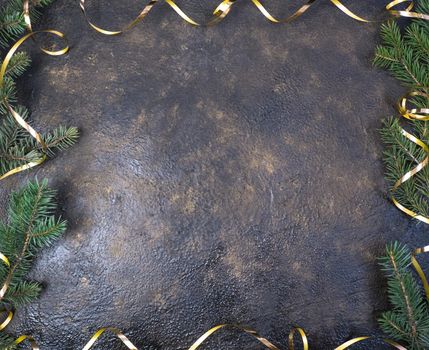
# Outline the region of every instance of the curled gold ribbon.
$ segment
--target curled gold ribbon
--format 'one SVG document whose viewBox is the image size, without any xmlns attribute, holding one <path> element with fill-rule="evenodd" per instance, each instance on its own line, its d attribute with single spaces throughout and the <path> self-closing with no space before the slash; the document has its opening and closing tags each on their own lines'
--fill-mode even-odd
<svg viewBox="0 0 429 350">
<path fill-rule="evenodd" d="M 0 331 L 1 331 L 7 327 L 7 326 L 13 318 L 13 313 L 12 311 L 8 311 L 7 313 L 7 317 L 6 318 L 0 325 Z"/>
<path fill-rule="evenodd" d="M 64 34 L 55 30 L 51 30 L 31 31 L 31 23 L 28 10 L 28 0 L 24 2 L 24 14 L 28 14 L 25 17 L 30 32 L 17 41 L 11 48 L 7 54 L 0 68 L 0 88 L 4 87 L 4 81 L 6 76 L 7 68 L 15 52 L 27 39 L 32 38 L 40 33 L 47 33 L 52 34 L 64 40 L 66 40 Z M 46 151 L 46 145 L 39 133 L 25 121 L 23 117 L 11 106 L 7 100 L 3 101 L 8 110 L 19 125 L 29 132 L 30 135 L 41 145 L 42 151 Z M 0 176 L 0 181 L 12 175 L 36 166 L 44 162 L 47 156 L 44 153 L 40 158 L 36 160 L 15 168 Z M 68 52 L 69 48 L 67 41 L 65 47 L 59 50 L 50 50 L 46 48 L 40 47 L 40 50 L 49 55 L 54 56 L 62 55 Z"/>
<path fill-rule="evenodd" d="M 6 318 L 0 325 L 0 331 L 6 328 L 9 323 L 10 323 L 13 318 L 14 315 L 12 311 L 8 311 L 7 313 L 7 317 Z"/>
<path fill-rule="evenodd" d="M 429 108 L 422 108 L 416 109 L 418 108 L 408 109 L 407 104 L 410 97 L 414 97 L 418 96 L 423 97 L 429 99 L 429 94 L 423 92 L 417 91 L 413 91 L 402 97 L 398 102 L 397 106 L 398 110 L 404 118 L 411 120 L 429 121 Z"/>
<path fill-rule="evenodd" d="M 389 13 L 395 17 L 405 17 L 409 18 L 420 19 L 429 20 L 429 15 L 421 13 L 413 12 L 412 10 L 414 7 L 414 1 L 410 0 L 395 0 L 386 5 L 386 9 Z M 395 10 L 394 8 L 403 3 L 409 3 L 409 6 L 404 10 Z"/>
<path fill-rule="evenodd" d="M 232 7 L 238 0 L 223 0 L 216 8 L 213 13 L 213 17 L 206 23 L 200 23 L 196 21 L 189 16 L 176 4 L 174 0 L 164 0 L 186 23 L 196 26 L 211 26 L 220 22 L 228 15 Z M 109 35 L 118 35 L 132 28 L 145 18 L 155 4 L 159 2 L 159 0 L 152 0 L 146 5 L 136 18 L 119 30 L 108 30 L 98 26 L 92 22 L 87 13 L 85 5 L 85 0 L 80 0 L 79 4 L 85 18 L 88 23 L 93 29 L 102 34 Z M 271 15 L 267 9 L 262 4 L 259 0 L 250 0 L 253 3 L 266 19 L 273 23 L 287 23 L 293 21 L 305 13 L 317 0 L 309 0 L 295 11 L 293 14 L 283 19 L 278 19 Z M 365 22 L 369 22 L 369 21 L 355 14 L 345 6 L 338 0 L 330 0 L 330 2 L 348 16 L 358 21 Z"/>
<path fill-rule="evenodd" d="M 119 330 L 118 329 L 109 327 L 110 328 L 102 328 L 97 331 L 91 338 L 89 342 L 87 343 L 83 349 L 83 350 L 87 350 L 91 349 L 94 344 L 97 340 L 104 332 L 109 331 L 116 335 L 125 345 L 128 349 L 133 350 L 138 350 L 126 336 Z"/>
<path fill-rule="evenodd" d="M 238 0 L 223 0 L 216 8 L 213 13 L 213 17 L 206 23 L 200 23 L 196 21 L 189 16 L 176 4 L 174 0 L 164 0 L 186 23 L 196 26 L 211 26 L 220 22 L 228 15 L 232 7 Z M 85 5 L 85 0 L 80 0 L 79 5 L 86 20 L 93 29 L 102 34 L 109 35 L 118 35 L 132 28 L 144 19 L 154 6 L 160 0 L 150 0 L 136 18 L 119 30 L 110 30 L 102 28 L 92 22 L 87 13 Z M 393 0 L 385 6 L 385 10 L 393 16 L 400 17 L 416 18 L 429 20 L 429 15 L 421 13 L 413 12 L 414 4 L 414 0 Z M 277 19 L 265 8 L 259 0 L 250 0 L 268 21 L 275 23 L 286 23 L 291 22 L 305 13 L 317 0 L 308 0 L 291 15 L 283 19 Z M 329 0 L 332 4 L 346 15 L 357 21 L 368 23 L 369 22 L 376 22 L 364 18 L 353 12 L 339 0 Z M 409 5 L 403 10 L 396 9 L 398 6 L 405 3 Z M 31 28 L 31 23 L 28 27 Z"/>
<path fill-rule="evenodd" d="M 0 301 L 1 301 L 6 293 L 7 289 L 8 289 L 9 283 L 8 284 L 7 281 L 5 283 L 0 290 Z M 10 268 L 10 264 L 9 260 L 5 255 L 0 252 L 0 259 L 4 265 L 6 265 L 7 268 Z"/>
<path fill-rule="evenodd" d="M 429 284 L 426 276 L 421 266 L 417 260 L 416 257 L 417 255 L 429 252 L 429 245 L 424 247 L 416 249 L 412 257 L 412 264 L 414 268 L 419 276 L 422 282 L 425 292 L 427 300 L 429 300 Z"/>
<path fill-rule="evenodd" d="M 29 0 L 25 0 L 23 3 L 23 10 L 24 20 L 26 24 L 27 30 L 28 32 L 32 32 L 32 25 L 30 15 L 30 2 Z"/>
<path fill-rule="evenodd" d="M 269 350 L 281 350 L 265 338 L 261 336 L 255 331 L 249 328 L 233 324 L 220 324 L 208 330 L 194 342 L 187 350 L 196 350 L 212 335 L 221 329 L 230 328 L 237 329 L 253 337 L 257 340 Z M 90 350 L 100 336 L 102 334 L 107 330 L 109 330 L 115 334 L 130 350 L 138 350 L 120 331 L 115 328 L 102 328 L 97 331 L 83 349 L 84 350 Z M 305 332 L 302 328 L 294 327 L 289 334 L 288 341 L 288 350 L 295 350 L 294 342 L 294 338 L 297 333 L 300 335 L 302 343 L 302 350 L 309 350 L 309 343 Z M 335 348 L 334 350 L 345 350 L 354 344 L 370 339 L 370 337 L 358 337 L 350 340 Z M 407 350 L 406 348 L 391 340 L 383 339 L 385 343 L 399 350 Z"/>
<path fill-rule="evenodd" d="M 265 338 L 261 337 L 257 332 L 249 328 L 243 327 L 238 325 L 230 324 L 222 324 L 216 326 L 212 328 L 206 332 L 193 344 L 191 346 L 188 350 L 195 350 L 199 348 L 204 341 L 214 333 L 221 329 L 226 328 L 234 328 L 239 330 L 255 338 L 269 350 L 279 350 L 277 347 Z M 305 340 L 306 338 L 305 333 L 303 333 Z M 308 346 L 303 349 L 308 350 Z M 292 350 L 293 348 L 293 339 L 292 341 Z"/>
<path fill-rule="evenodd" d="M 15 342 L 17 345 L 25 341 L 26 339 L 29 342 L 33 350 L 40 350 L 39 346 L 38 345 L 33 337 L 28 335 L 23 335 L 16 339 Z"/>
<path fill-rule="evenodd" d="M 421 140 L 401 127 L 401 134 L 406 138 L 421 148 L 426 155 L 424 159 L 418 163 L 415 167 L 402 176 L 396 181 L 391 190 L 391 199 L 396 207 L 408 215 L 429 225 L 429 218 L 419 214 L 408 208 L 399 202 L 395 197 L 395 193 L 402 184 L 409 180 L 427 166 L 429 162 L 429 147 Z M 397 108 L 401 116 L 409 120 L 416 120 L 425 121 L 429 120 L 429 108 L 418 108 L 408 109 L 407 104 L 410 97 L 424 97 L 429 99 L 429 95 L 426 93 L 418 91 L 413 91 L 399 99 L 397 106 Z"/>
</svg>

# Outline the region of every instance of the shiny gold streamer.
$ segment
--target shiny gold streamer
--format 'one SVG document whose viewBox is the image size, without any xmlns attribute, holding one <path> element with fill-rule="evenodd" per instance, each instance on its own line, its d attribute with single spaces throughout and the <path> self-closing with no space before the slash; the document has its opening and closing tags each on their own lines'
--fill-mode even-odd
<svg viewBox="0 0 429 350">
<path fill-rule="evenodd" d="M 191 345 L 188 350 L 196 350 L 212 335 L 221 329 L 230 328 L 235 328 L 257 339 L 266 349 L 273 350 L 281 350 L 265 338 L 260 336 L 257 332 L 251 329 L 232 324 L 221 324 L 212 328 L 207 331 Z M 102 328 L 94 334 L 90 340 L 82 350 L 90 350 L 102 333 L 106 330 L 110 330 L 131 350 L 138 350 L 120 331 L 115 328 Z M 297 327 L 292 329 L 289 335 L 288 350 L 295 350 L 294 339 L 297 331 L 300 335 L 303 347 L 303 350 L 310 350 L 306 334 L 302 328 Z M 334 350 L 345 350 L 354 344 L 370 339 L 370 337 L 358 337 L 350 340 L 335 348 Z M 391 340 L 383 339 L 383 342 L 399 350 L 407 350 L 406 348 Z"/>
<path fill-rule="evenodd" d="M 14 315 L 12 311 L 8 311 L 7 313 L 7 317 L 6 318 L 0 325 L 0 331 L 6 328 L 9 323 L 10 323 L 13 318 Z"/>
<path fill-rule="evenodd" d="M 395 0 L 386 5 L 386 9 L 389 13 L 395 17 L 405 17 L 409 18 L 420 19 L 429 20 L 429 15 L 415 12 L 411 11 L 414 7 L 414 1 L 410 0 Z M 403 3 L 409 3 L 409 6 L 405 9 L 407 10 L 395 10 L 394 8 Z"/>
<path fill-rule="evenodd" d="M 410 141 L 419 146 L 423 150 L 426 155 L 424 159 L 418 163 L 415 167 L 398 179 L 393 186 L 391 192 L 391 197 L 392 201 L 396 207 L 408 215 L 429 225 L 429 218 L 419 214 L 408 208 L 399 202 L 395 197 L 395 193 L 402 184 L 409 180 L 427 166 L 429 162 L 429 147 L 420 139 L 406 131 L 405 129 L 401 128 L 401 134 Z M 418 108 L 408 109 L 407 104 L 410 97 L 424 97 L 429 99 L 429 95 L 426 93 L 418 91 L 412 91 L 398 100 L 397 108 L 401 116 L 409 120 L 416 120 L 425 121 L 429 120 L 429 108 Z"/>
<path fill-rule="evenodd" d="M 104 332 L 109 331 L 116 335 L 130 350 L 138 350 L 124 334 L 119 330 L 115 328 L 101 328 L 94 334 L 90 340 L 85 346 L 82 350 L 90 350 L 97 340 Z"/>
<path fill-rule="evenodd" d="M 8 288 L 9 284 L 7 281 L 5 283 L 0 290 L 0 301 L 2 300 Z M 10 264 L 9 260 L 5 255 L 0 252 L 0 259 L 4 265 L 6 265 L 7 268 L 10 268 Z"/>
<path fill-rule="evenodd" d="M 423 222 L 429 225 L 429 218 L 419 214 L 408 208 L 399 202 L 395 197 L 395 193 L 402 184 L 409 180 L 427 166 L 429 162 L 429 147 L 423 141 L 401 128 L 401 134 L 409 140 L 420 147 L 425 153 L 425 158 L 421 161 L 412 169 L 406 173 L 396 181 L 391 191 L 391 199 L 395 206 L 403 212 L 415 219 Z M 409 120 L 429 121 L 429 108 L 416 108 L 408 109 L 407 106 L 410 97 L 423 97 L 429 99 L 429 94 L 418 91 L 412 91 L 400 99 L 397 104 L 397 108 L 401 116 Z M 426 297 L 429 301 L 429 284 L 426 276 L 421 266 L 416 258 L 417 255 L 429 252 L 429 245 L 421 248 L 416 249 L 412 257 L 411 263 L 419 276 L 422 282 L 425 291 Z M 398 0 L 395 2 L 399 3 L 404 1 Z"/>
<path fill-rule="evenodd" d="M 201 346 L 204 341 L 214 333 L 221 329 L 228 327 L 229 328 L 234 328 L 239 330 L 253 337 L 266 347 L 267 349 L 274 350 L 279 350 L 277 347 L 265 338 L 261 337 L 257 332 L 251 329 L 237 325 L 231 324 L 222 324 L 214 327 L 209 330 L 205 333 L 199 338 L 197 340 L 188 350 L 197 350 Z M 293 344 L 291 348 L 293 350 Z M 307 347 L 305 350 L 309 349 Z M 304 336 L 306 338 L 305 333 Z"/>
<path fill-rule="evenodd" d="M 16 339 L 15 342 L 17 345 L 25 341 L 26 339 L 29 342 L 33 350 L 40 350 L 39 346 L 38 345 L 33 337 L 28 335 L 23 335 Z"/>
<path fill-rule="evenodd" d="M 417 255 L 429 252 L 429 245 L 424 247 L 416 249 L 413 256 L 412 257 L 412 264 L 419 276 L 422 282 L 425 292 L 427 300 L 429 300 L 429 284 L 426 276 L 421 266 L 417 260 L 416 257 Z"/>
<path fill-rule="evenodd" d="M 200 23 L 196 21 L 189 16 L 176 4 L 174 0 L 164 0 L 186 23 L 196 26 L 212 26 L 222 21 L 229 13 L 232 7 L 238 0 L 225 0 L 220 3 L 213 12 L 213 17 L 208 21 L 204 23 Z M 144 19 L 153 7 L 160 0 L 152 0 L 147 4 L 136 18 L 119 30 L 110 30 L 104 29 L 98 26 L 91 21 L 87 13 L 85 5 L 85 0 L 80 0 L 80 7 L 89 25 L 98 32 L 107 35 L 118 35 L 132 28 Z M 295 11 L 293 14 L 283 19 L 278 19 L 271 15 L 267 9 L 262 4 L 259 0 L 250 0 L 253 3 L 266 19 L 273 23 L 288 23 L 298 18 L 306 12 L 317 0 L 309 0 Z M 338 0 L 330 0 L 336 7 L 349 16 L 359 21 L 368 22 L 368 21 L 356 15 L 347 8 Z"/>
<path fill-rule="evenodd" d="M 50 30 L 32 31 L 31 27 L 31 23 L 29 15 L 29 7 L 28 0 L 24 1 L 24 16 L 27 27 L 30 32 L 17 41 L 11 48 L 7 54 L 0 68 L 0 88 L 3 87 L 8 65 L 17 49 L 27 40 L 41 33 L 47 33 L 52 34 L 64 40 L 65 40 L 64 34 L 55 30 Z M 5 100 L 4 103 L 6 107 L 18 124 L 22 127 L 41 145 L 42 151 L 46 152 L 46 145 L 39 133 L 25 121 L 23 117 Z M 44 153 L 40 158 L 36 160 L 15 168 L 0 176 L 0 181 L 12 175 L 36 166 L 44 162 L 47 156 Z M 68 52 L 70 46 L 66 45 L 65 47 L 59 50 L 50 50 L 46 48 L 40 47 L 40 50 L 49 55 L 54 56 L 62 55 Z"/>
<path fill-rule="evenodd" d="M 229 13 L 232 7 L 238 0 L 224 0 L 217 6 L 213 13 L 213 17 L 208 21 L 204 23 L 197 22 L 189 16 L 176 4 L 174 0 L 163 0 L 187 23 L 196 26 L 212 26 L 222 21 Z M 87 13 L 85 5 L 85 0 L 80 0 L 79 4 L 86 20 L 93 29 L 102 34 L 109 35 L 119 35 L 132 28 L 144 19 L 159 0 L 152 0 L 146 5 L 136 18 L 119 30 L 110 30 L 102 28 L 92 22 Z M 414 4 L 414 0 L 393 0 L 385 6 L 385 10 L 394 17 L 399 17 L 416 18 L 429 20 L 429 15 L 421 13 L 413 12 Z M 250 0 L 267 20 L 273 23 L 289 23 L 303 15 L 317 0 L 308 0 L 291 15 L 283 19 L 277 19 L 265 8 L 259 0 Z M 353 12 L 339 0 L 329 0 L 335 7 L 351 18 L 357 21 L 366 23 L 371 22 L 376 22 L 364 18 Z M 404 10 L 397 9 L 398 5 L 409 4 Z M 31 28 L 31 22 L 28 26 Z"/>
</svg>

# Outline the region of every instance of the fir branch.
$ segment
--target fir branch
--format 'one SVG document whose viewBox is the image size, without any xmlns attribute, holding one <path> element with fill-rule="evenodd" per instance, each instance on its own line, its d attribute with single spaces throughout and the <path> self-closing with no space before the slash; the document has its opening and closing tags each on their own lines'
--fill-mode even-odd
<svg viewBox="0 0 429 350">
<path fill-rule="evenodd" d="M 49 133 L 41 135 L 47 146 L 47 149 L 43 149 L 39 143 L 14 120 L 6 106 L 6 104 L 14 105 L 17 101 L 17 94 L 16 85 L 14 79 L 23 74 L 30 64 L 30 59 L 26 53 L 19 52 L 14 55 L 9 63 L 6 73 L 6 77 L 0 90 L 0 134 L 0 176 L 15 168 L 40 159 L 45 156 L 52 157 L 59 151 L 64 151 L 75 143 L 79 136 L 77 128 L 60 126 Z M 23 0 L 10 0 L 4 7 L 0 9 L 0 46 L 5 46 L 12 40 L 21 35 L 24 29 L 24 25 L 22 21 L 22 12 Z M 37 10 L 50 4 L 55 0 L 33 0 L 31 8 L 32 10 L 31 15 L 33 20 L 38 19 L 38 14 Z M 28 110 L 21 106 L 14 107 L 23 118 L 28 121 Z"/>
<path fill-rule="evenodd" d="M 408 349 L 414 350 L 429 349 L 429 308 L 428 301 L 424 296 L 423 289 L 415 278 L 410 268 L 411 260 L 411 252 L 405 246 L 395 243 L 387 247 L 386 254 L 380 261 L 382 267 L 388 279 L 388 297 L 393 309 L 383 313 L 379 319 L 380 328 L 392 339 L 406 343 Z M 390 21 L 381 27 L 382 44 L 376 48 L 374 64 L 379 67 L 387 70 L 405 86 L 417 92 L 429 93 L 429 22 L 422 20 L 416 19 L 405 29 L 403 34 L 395 21 Z M 424 160 L 428 155 L 423 149 L 402 135 L 402 129 L 404 128 L 423 142 L 429 145 L 429 122 L 413 120 L 405 122 L 402 118 L 400 125 L 399 118 L 389 118 L 384 121 L 380 134 L 385 147 L 383 157 L 386 168 L 385 177 L 392 189 L 397 180 Z M 396 199 L 407 208 L 425 217 L 429 217 L 429 168 L 426 167 L 401 185 L 394 193 Z M 418 108 L 429 108 L 429 98 L 418 96 L 409 101 Z M 422 13 L 429 14 L 429 0 L 421 0 L 418 4 L 416 11 Z"/>
<path fill-rule="evenodd" d="M 9 0 L 0 10 L 0 47 L 7 47 L 10 42 L 15 40 L 24 34 L 26 26 L 23 14 L 23 0 Z M 32 0 L 30 8 L 30 16 L 32 23 L 37 22 L 40 18 L 40 9 L 53 3 L 55 0 Z"/>
<path fill-rule="evenodd" d="M 68 128 L 61 126 L 53 130 L 53 132 L 42 135 L 42 139 L 46 142 L 47 147 L 46 151 L 42 149 L 40 144 L 16 123 L 15 119 L 9 113 L 0 123 L 0 176 L 13 169 L 29 162 L 35 161 L 41 158 L 46 153 L 49 157 L 53 157 L 57 151 L 64 151 L 75 143 L 79 136 L 77 128 L 73 127 Z M 28 111 L 22 106 L 16 109 L 24 119 L 28 121 Z"/>
<path fill-rule="evenodd" d="M 8 288 L 5 295 L 0 301 L 0 310 L 5 311 L 15 309 L 32 301 L 37 298 L 41 290 L 41 285 L 37 282 L 26 280 L 26 276 L 30 268 L 34 257 L 41 248 L 51 245 L 66 229 L 66 221 L 54 216 L 57 207 L 54 199 L 56 192 L 48 188 L 46 179 L 41 182 L 36 180 L 27 184 L 23 189 L 13 193 L 10 198 L 7 221 L 0 223 L 0 252 L 9 258 L 10 267 L 2 265 L 0 269 L 0 287 L 8 283 Z M 12 338 L 0 331 L 0 350 L 15 350 L 15 344 Z"/>
<path fill-rule="evenodd" d="M 13 350 L 17 349 L 17 346 L 14 339 L 9 335 L 4 333 L 0 333 L 0 349 L 3 350 Z"/>
<path fill-rule="evenodd" d="M 30 65 L 31 61 L 29 56 L 24 52 L 18 52 L 12 56 L 6 71 L 6 75 L 12 78 L 15 78 L 23 74 Z"/>
<path fill-rule="evenodd" d="M 393 307 L 393 310 L 384 312 L 379 319 L 380 326 L 385 333 L 394 340 L 401 341 L 408 344 L 410 350 L 414 350 L 427 349 L 429 345 L 429 304 L 424 295 L 423 288 L 419 285 L 410 268 L 411 262 L 411 251 L 405 246 L 396 242 L 386 247 L 386 255 L 380 259 L 380 264 L 388 280 L 388 298 Z"/>
<path fill-rule="evenodd" d="M 66 222 L 54 216 L 56 205 L 54 197 L 56 192 L 48 188 L 46 179 L 40 183 L 36 180 L 27 184 L 24 188 L 12 194 L 10 200 L 8 214 L 8 221 L 0 224 L 0 252 L 7 256 L 11 264 L 9 268 L 1 268 L 0 273 L 0 285 L 9 284 L 7 292 L 0 302 L 0 309 L 6 309 L 15 308 L 31 301 L 37 297 L 40 291 L 40 285 L 35 282 L 29 282 L 24 279 L 30 269 L 33 258 L 39 249 L 48 246 L 66 230 Z"/>
<path fill-rule="evenodd" d="M 415 91 L 429 94 L 429 21 L 416 19 L 405 29 L 403 34 L 395 21 L 391 21 L 381 26 L 381 32 L 382 44 L 377 47 L 374 60 L 376 66 L 386 69 L 404 85 Z M 390 186 L 394 185 L 397 180 L 423 160 L 427 155 L 421 148 L 403 136 L 400 131 L 404 127 L 412 134 L 427 144 L 429 143 L 429 122 L 413 120 L 405 122 L 401 126 L 397 118 L 393 119 L 389 118 L 383 122 L 383 126 L 381 130 L 381 137 L 386 147 L 384 153 L 384 162 L 386 166 L 386 172 L 385 176 Z M 395 193 L 395 197 L 406 207 L 422 215 L 429 217 L 429 170 L 426 168 L 400 186 Z M 429 99 L 420 96 L 414 98 L 409 102 L 419 108 L 429 108 Z M 421 0 L 416 10 L 422 13 L 429 13 L 429 0 Z"/>
</svg>

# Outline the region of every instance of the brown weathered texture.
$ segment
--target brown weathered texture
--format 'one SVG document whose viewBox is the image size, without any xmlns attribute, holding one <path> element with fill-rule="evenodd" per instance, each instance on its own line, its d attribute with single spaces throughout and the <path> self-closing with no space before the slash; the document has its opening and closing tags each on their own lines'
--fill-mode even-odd
<svg viewBox="0 0 429 350">
<path fill-rule="evenodd" d="M 248 324 L 285 349 L 290 325 L 300 325 L 308 331 L 314 349 L 330 349 L 353 336 L 377 334 L 376 314 L 387 307 L 384 283 L 376 261 L 387 241 L 397 239 L 417 245 L 423 242 L 424 227 L 419 227 L 397 211 L 386 197 L 381 158 L 382 149 L 377 132 L 382 117 L 395 113 L 392 104 L 402 91 L 394 80 L 370 66 L 374 48 L 378 40 L 378 24 L 359 24 L 340 13 L 327 1 L 321 1 L 298 21 L 290 25 L 273 25 L 267 22 L 248 1 L 239 1 L 223 24 L 210 28 L 194 28 L 184 23 L 164 4 L 156 7 L 144 22 L 122 37 L 103 37 L 87 28 L 75 2 L 59 0 L 44 16 L 44 27 L 53 27 L 66 32 L 73 49 L 66 57 L 53 58 L 33 52 L 34 68 L 21 82 L 22 97 L 30 107 L 38 129 L 63 124 L 80 126 L 82 136 L 77 146 L 35 170 L 1 182 L 1 199 L 30 178 L 47 177 L 58 190 L 64 216 L 71 222 L 66 236 L 39 257 L 33 275 L 47 287 L 39 301 L 19 312 L 12 329 L 33 333 L 44 349 L 79 349 L 98 326 L 113 325 L 122 328 L 134 343 L 145 349 L 185 349 L 206 330 L 221 321 Z M 90 8 L 97 23 L 124 23 L 139 10 L 140 2 L 126 2 Z M 250 339 L 234 332 L 213 337 L 206 348 L 261 348 Z M 189 0 L 183 8 L 200 19 L 212 10 L 216 2 Z M 354 8 L 369 16 L 380 14 L 382 5 L 369 0 L 356 3 Z M 299 2 L 266 1 L 273 13 L 285 14 Z M 383 345 L 368 344 L 355 349 L 383 349 Z M 111 349 L 120 349 L 119 343 L 112 341 Z"/>
</svg>

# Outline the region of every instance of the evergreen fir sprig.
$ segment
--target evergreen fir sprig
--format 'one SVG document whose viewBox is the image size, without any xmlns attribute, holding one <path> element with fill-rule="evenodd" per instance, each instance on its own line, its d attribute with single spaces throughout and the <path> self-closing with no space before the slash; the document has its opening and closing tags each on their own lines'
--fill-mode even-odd
<svg viewBox="0 0 429 350">
<path fill-rule="evenodd" d="M 9 205 L 7 222 L 0 221 L 0 252 L 8 258 L 10 263 L 9 267 L 2 264 L 0 270 L 0 286 L 9 285 L 5 295 L 0 301 L 0 311 L 13 310 L 34 300 L 39 294 L 41 290 L 41 285 L 33 281 L 27 281 L 26 277 L 35 256 L 40 249 L 49 245 L 65 231 L 67 222 L 54 215 L 57 206 L 55 200 L 56 192 L 49 188 L 46 180 L 40 182 L 36 180 L 27 184 L 23 189 L 12 193 Z M 17 347 L 13 337 L 6 333 L 0 331 L 0 350 L 11 350 Z"/>
<path fill-rule="evenodd" d="M 5 311 L 15 309 L 34 300 L 39 294 L 42 286 L 37 282 L 26 280 L 26 276 L 31 266 L 36 253 L 42 248 L 50 245 L 66 230 L 66 222 L 55 215 L 56 207 L 55 196 L 56 192 L 49 188 L 46 179 L 40 182 L 36 181 L 28 183 L 25 187 L 18 191 L 12 193 L 9 204 L 7 221 L 0 221 L 0 252 L 8 258 L 10 263 L 9 267 L 2 264 L 0 268 L 0 288 L 6 284 L 10 285 L 0 303 L 0 311 Z M 0 332 L 0 350 L 14 350 L 16 346 L 13 338 L 4 332 Z"/>
<path fill-rule="evenodd" d="M 14 79 L 15 79 L 24 73 L 31 63 L 30 59 L 26 53 L 22 52 L 14 54 L 8 66 L 5 79 L 0 91 L 0 177 L 11 170 L 25 164 L 39 160 L 45 156 L 53 157 L 55 152 L 65 150 L 76 142 L 79 136 L 77 128 L 73 127 L 65 127 L 61 126 L 48 133 L 41 135 L 47 146 L 47 149 L 42 149 L 35 139 L 19 125 L 11 115 L 6 106 L 6 102 L 11 105 L 17 104 L 17 91 Z M 25 32 L 25 23 L 23 17 L 23 0 L 9 0 L 7 4 L 0 9 L 0 47 L 6 47 L 11 41 L 16 39 Z M 39 15 L 37 9 L 49 5 L 54 0 L 33 0 L 31 8 L 31 17 L 33 21 L 38 19 Z M 16 111 L 28 122 L 28 112 L 25 107 L 20 106 L 16 107 Z"/>
<path fill-rule="evenodd" d="M 382 25 L 381 30 L 382 45 L 377 47 L 374 62 L 376 66 L 386 69 L 404 85 L 413 91 L 429 94 L 429 21 L 415 19 L 402 33 L 397 23 L 392 21 Z M 401 132 L 402 127 L 406 128 L 409 132 L 427 144 L 429 143 L 429 121 L 405 121 L 404 117 L 399 123 L 398 118 L 389 118 L 383 122 L 381 137 L 386 146 L 384 153 L 384 160 L 386 167 L 386 178 L 392 188 L 397 180 L 423 160 L 426 156 L 425 152 L 419 147 L 404 137 Z M 402 205 L 423 216 L 429 217 L 429 171 L 427 167 L 421 171 L 403 184 L 396 190 L 395 196 Z M 418 108 L 429 108 L 429 99 L 419 96 L 414 98 L 409 102 Z M 429 14 L 429 0 L 421 0 L 418 4 L 416 11 L 422 13 Z"/>
<path fill-rule="evenodd" d="M 10 42 L 15 40 L 22 36 L 25 32 L 26 25 L 23 14 L 23 0 L 9 0 L 0 10 L 0 46 L 4 48 L 7 47 Z M 30 17 L 32 22 L 37 21 L 40 17 L 40 9 L 51 4 L 55 0 L 32 0 L 30 8 Z"/>
<path fill-rule="evenodd" d="M 386 256 L 381 259 L 380 263 L 388 279 L 388 297 L 393 309 L 383 313 L 379 320 L 380 327 L 390 338 L 405 343 L 410 350 L 429 349 L 429 306 L 424 294 L 423 289 L 414 275 L 410 266 L 411 262 L 411 253 L 409 249 L 402 245 L 395 243 L 387 247 Z M 402 32 L 395 20 L 382 25 L 381 30 L 382 45 L 377 47 L 374 62 L 376 66 L 386 69 L 405 86 L 412 91 L 420 92 L 425 94 L 429 94 L 429 21 L 414 19 Z M 401 177 L 420 163 L 428 156 L 423 149 L 403 136 L 402 132 L 403 128 L 425 143 L 429 145 L 429 121 L 424 121 L 399 119 L 399 117 L 385 119 L 381 132 L 381 138 L 385 145 L 384 158 L 386 169 L 385 176 L 391 188 Z M 418 214 L 429 217 L 429 168 L 425 166 L 422 170 L 402 184 L 394 193 L 396 199 L 407 208 Z M 411 104 L 418 108 L 429 108 L 429 98 L 418 96 L 411 99 Z M 429 0 L 419 0 L 416 12 L 429 14 Z"/>
<path fill-rule="evenodd" d="M 0 333 L 0 349 L 3 350 L 14 350 L 18 347 L 17 346 L 14 339 L 9 335 L 4 333 Z"/>
<path fill-rule="evenodd" d="M 64 151 L 75 143 L 79 135 L 77 128 L 73 127 L 68 128 L 61 126 L 56 129 L 51 133 L 43 134 L 42 137 L 48 149 L 43 150 L 40 144 L 22 128 L 18 127 L 14 118 L 9 114 L 0 122 L 0 175 L 4 174 L 13 169 L 20 166 L 39 159 L 45 154 L 52 157 L 56 151 Z M 28 121 L 28 110 L 21 106 L 16 109 L 24 119 Z"/>
<path fill-rule="evenodd" d="M 7 283 L 9 287 L 4 297 L 0 302 L 0 309 L 14 309 L 35 299 L 38 295 L 41 288 L 39 283 L 25 280 L 35 254 L 42 248 L 48 246 L 66 230 L 66 221 L 54 216 L 57 206 L 55 200 L 56 192 L 49 188 L 46 179 L 40 182 L 36 180 L 28 183 L 23 189 L 12 193 L 9 205 L 7 222 L 0 222 L 0 251 L 10 260 L 10 268 L 3 266 L 0 270 L 0 287 Z"/>
<path fill-rule="evenodd" d="M 388 298 L 394 309 L 383 313 L 379 319 L 379 324 L 382 329 L 390 338 L 407 344 L 409 350 L 421 350 L 429 348 L 429 305 L 424 293 L 423 289 L 414 275 L 411 268 L 411 251 L 405 246 L 396 242 L 387 246 L 386 251 L 386 255 L 380 259 L 380 265 L 388 280 Z"/>
</svg>

